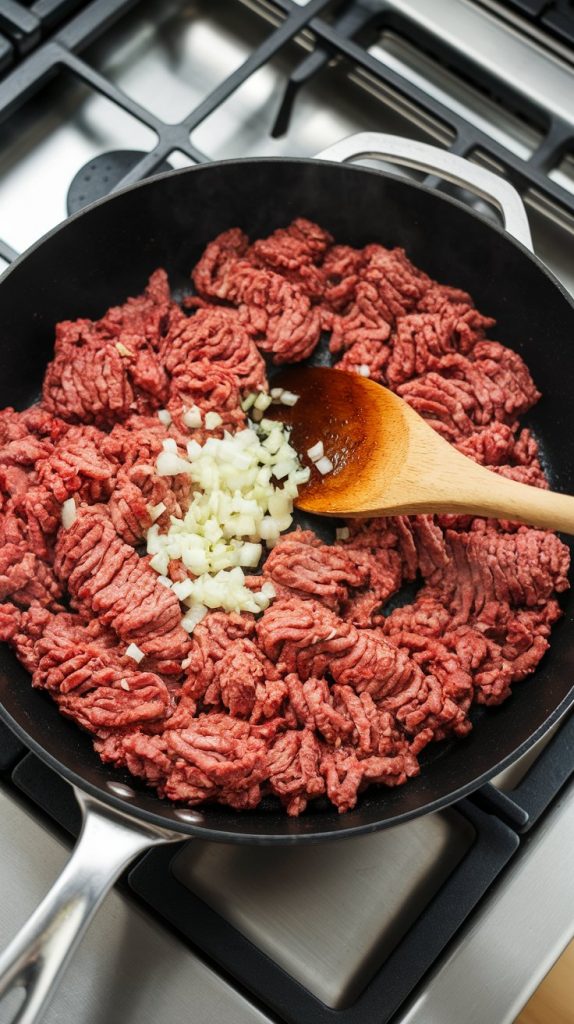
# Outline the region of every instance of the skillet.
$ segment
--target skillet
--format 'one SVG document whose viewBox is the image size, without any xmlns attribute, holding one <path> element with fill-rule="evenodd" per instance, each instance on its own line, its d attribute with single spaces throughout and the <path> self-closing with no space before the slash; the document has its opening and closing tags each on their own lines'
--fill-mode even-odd
<svg viewBox="0 0 574 1024">
<path fill-rule="evenodd" d="M 432 146 L 368 132 L 338 143 L 313 160 L 261 159 L 226 161 L 160 175 L 94 204 L 48 234 L 14 263 L 0 284 L 0 326 L 3 364 L 0 404 L 23 408 L 36 400 L 53 342 L 53 327 L 57 320 L 100 316 L 108 307 L 140 292 L 151 270 L 164 265 L 175 290 L 189 288 L 189 272 L 210 239 L 229 227 L 240 226 L 252 237 L 260 237 L 300 215 L 319 222 L 340 242 L 360 247 L 372 241 L 403 246 L 412 262 L 440 281 L 470 291 L 479 309 L 497 319 L 496 337 L 521 353 L 544 397 L 525 421 L 535 431 L 554 490 L 574 492 L 574 448 L 569 442 L 574 423 L 569 386 L 574 377 L 574 302 L 530 250 L 530 232 L 521 199 L 509 184 L 488 171 Z M 465 739 L 435 744 L 421 759 L 422 774 L 403 787 L 368 789 L 354 810 L 343 815 L 318 803 L 298 819 L 290 819 L 273 803 L 241 814 L 221 807 L 181 808 L 161 800 L 126 773 L 102 765 L 87 736 L 62 717 L 47 696 L 31 688 L 28 674 L 7 648 L 0 649 L 0 716 L 37 755 L 73 785 L 84 814 L 83 834 L 63 875 L 19 935 L 0 958 L 0 998 L 16 985 L 25 988 L 25 1000 L 15 1020 L 27 1024 L 38 1020 L 54 986 L 103 896 L 126 864 L 147 846 L 194 836 L 223 842 L 288 843 L 328 840 L 391 826 L 439 809 L 471 793 L 524 753 L 573 704 L 574 632 L 572 600 L 564 600 L 564 617 L 553 632 L 552 648 L 533 677 L 517 685 L 515 694 L 499 708 L 473 711 L 474 730 Z M 505 231 L 458 201 L 405 178 L 344 163 L 361 155 L 433 172 L 493 202 L 503 215 Z"/>
</svg>

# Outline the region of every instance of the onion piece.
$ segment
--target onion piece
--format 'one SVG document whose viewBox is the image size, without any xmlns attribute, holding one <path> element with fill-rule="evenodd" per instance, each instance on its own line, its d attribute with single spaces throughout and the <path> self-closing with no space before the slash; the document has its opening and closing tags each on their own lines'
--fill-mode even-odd
<svg viewBox="0 0 574 1024">
<path fill-rule="evenodd" d="M 281 396 L 281 404 L 288 406 L 294 406 L 298 401 L 300 396 L 289 391 L 285 390 Z"/>
<path fill-rule="evenodd" d="M 345 540 L 349 539 L 350 535 L 350 531 L 348 527 L 336 528 L 336 540 L 338 541 Z"/>
<path fill-rule="evenodd" d="M 192 594 L 193 590 L 193 585 L 191 580 L 188 577 L 187 579 L 174 583 L 172 589 L 180 601 L 184 600 Z"/>
<path fill-rule="evenodd" d="M 274 597 L 274 590 L 263 589 L 258 593 L 245 586 L 244 570 L 256 569 L 266 547 L 271 548 L 292 524 L 293 503 L 298 493 L 298 484 L 309 479 L 310 469 L 301 467 L 296 451 L 290 444 L 288 427 L 263 418 L 262 409 L 255 409 L 253 415 L 262 416 L 262 426 L 239 430 L 235 435 L 224 429 L 221 437 L 211 436 L 202 445 L 191 439 L 187 444 L 188 462 L 171 443 L 156 458 L 156 471 L 163 477 L 185 472 L 192 484 L 188 508 L 182 516 L 164 514 L 170 525 L 161 532 L 157 523 L 147 530 L 149 565 L 162 577 L 162 585 L 169 587 L 187 607 L 222 608 L 227 611 L 260 613 Z M 171 560 L 179 561 L 187 571 L 188 577 L 174 583 L 167 577 Z M 265 405 L 271 397 L 261 391 L 254 399 Z M 150 514 L 162 512 L 165 502 L 151 507 Z M 208 412 L 205 417 L 206 426 L 210 423 Z M 193 627 L 191 620 L 186 618 L 187 625 Z"/>
<path fill-rule="evenodd" d="M 74 522 L 77 516 L 77 511 L 74 499 L 70 498 L 63 502 L 61 510 L 61 522 L 64 529 L 68 529 Z"/>
<path fill-rule="evenodd" d="M 319 472 L 323 475 L 330 473 L 334 468 L 334 464 L 328 457 L 324 456 L 315 463 L 315 465 Z"/>
<path fill-rule="evenodd" d="M 164 502 L 159 502 L 157 505 L 148 506 L 148 510 L 153 524 L 166 510 L 166 506 Z"/>
<path fill-rule="evenodd" d="M 202 414 L 200 409 L 195 405 L 184 412 L 182 418 L 185 426 L 192 429 L 202 427 Z"/>
<path fill-rule="evenodd" d="M 171 451 L 162 451 L 159 455 L 156 461 L 157 472 L 159 476 L 175 476 L 181 473 L 188 473 L 191 468 L 190 463 L 180 457 Z"/>
<path fill-rule="evenodd" d="M 241 402 L 241 407 L 244 412 L 248 412 L 253 405 L 257 397 L 257 393 L 250 392 Z"/>
<path fill-rule="evenodd" d="M 132 659 L 138 664 L 142 661 L 145 656 L 144 652 L 134 643 L 130 643 L 125 652 L 125 656 L 126 656 Z"/>
<path fill-rule="evenodd" d="M 223 421 L 221 416 L 215 411 L 208 411 L 205 416 L 205 425 L 206 429 L 211 430 L 216 428 L 222 425 Z"/>
<path fill-rule="evenodd" d="M 272 399 L 270 395 L 265 392 L 260 392 L 257 396 L 254 402 L 254 409 L 264 411 L 271 405 Z"/>
<path fill-rule="evenodd" d="M 204 605 L 200 604 L 194 604 L 189 609 L 181 620 L 181 625 L 187 632 L 191 634 L 198 623 L 202 621 L 202 620 L 208 612 L 208 608 Z M 182 661 L 182 668 L 184 667 L 184 663 Z"/>
<path fill-rule="evenodd" d="M 324 447 L 322 441 L 318 441 L 317 443 L 307 450 L 307 454 L 310 460 L 316 463 L 316 462 L 324 456 Z"/>
<path fill-rule="evenodd" d="M 366 364 L 361 364 L 356 367 L 356 372 L 360 375 L 366 377 L 370 377 L 370 367 Z"/>
<path fill-rule="evenodd" d="M 163 425 L 168 427 L 172 424 L 172 418 L 170 412 L 166 409 L 160 409 L 157 413 L 158 418 Z"/>
</svg>

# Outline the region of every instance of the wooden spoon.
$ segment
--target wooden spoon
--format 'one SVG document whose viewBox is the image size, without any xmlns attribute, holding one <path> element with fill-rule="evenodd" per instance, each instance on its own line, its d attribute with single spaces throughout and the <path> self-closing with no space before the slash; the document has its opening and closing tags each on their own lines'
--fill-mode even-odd
<svg viewBox="0 0 574 1024">
<path fill-rule="evenodd" d="M 304 464 L 312 467 L 310 482 L 301 487 L 295 504 L 302 510 L 322 515 L 351 517 L 427 513 L 456 513 L 502 518 L 574 534 L 574 497 L 556 493 L 515 482 L 478 465 L 455 449 L 436 432 L 404 401 L 388 389 L 360 375 L 326 368 L 293 368 L 279 373 L 271 383 L 300 395 L 295 407 L 273 406 L 265 413 L 292 426 L 292 442 Z M 323 442 L 325 454 L 333 463 L 333 471 L 322 476 L 305 453 L 319 441 Z"/>
</svg>

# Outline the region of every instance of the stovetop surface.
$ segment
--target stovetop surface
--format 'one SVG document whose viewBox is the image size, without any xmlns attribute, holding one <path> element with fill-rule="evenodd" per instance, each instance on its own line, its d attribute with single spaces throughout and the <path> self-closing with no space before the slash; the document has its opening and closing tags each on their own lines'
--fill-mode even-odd
<svg viewBox="0 0 574 1024">
<path fill-rule="evenodd" d="M 432 142 L 500 171 L 520 189 L 528 209 L 536 251 L 574 294 L 574 50 L 569 43 L 568 4 L 462 0 L 354 0 L 350 2 L 269 0 L 166 0 L 160 6 L 149 0 L 39 0 L 0 4 L 0 267 L 73 211 L 101 194 L 165 168 L 239 156 L 310 156 L 356 130 L 384 131 Z M 166 1020 L 223 1021 L 386 1021 L 392 1018 L 430 1024 L 442 1004 L 442 1024 L 458 1021 L 456 997 L 448 1003 L 447 965 L 460 990 L 469 967 L 460 949 L 483 951 L 488 919 L 503 933 L 496 908 L 514 907 L 544 858 L 560 866 L 560 850 L 574 823 L 574 805 L 567 784 L 574 768 L 574 719 L 565 720 L 523 761 L 467 802 L 397 829 L 312 848 L 250 850 L 195 841 L 143 857 L 107 901 L 46 1019 L 88 1022 Z M 62 846 L 79 827 L 78 814 L 68 787 L 7 734 L 1 745 L 3 829 L 0 838 L 4 906 L 0 934 L 3 944 L 25 918 L 63 861 Z M 545 966 L 541 955 L 521 973 L 510 963 L 506 1001 L 499 977 L 495 1020 L 509 1021 Z M 556 953 L 574 925 L 558 905 L 553 938 L 528 922 L 531 958 L 542 941 Z M 467 1020 L 485 1020 L 472 1009 L 466 1004 Z"/>
</svg>

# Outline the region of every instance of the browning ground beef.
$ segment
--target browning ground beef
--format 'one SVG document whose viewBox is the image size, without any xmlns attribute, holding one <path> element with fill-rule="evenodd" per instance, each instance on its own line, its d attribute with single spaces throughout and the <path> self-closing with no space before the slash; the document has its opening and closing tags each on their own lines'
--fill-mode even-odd
<svg viewBox="0 0 574 1024">
<path fill-rule="evenodd" d="M 156 505 L 166 506 L 157 521 L 161 530 L 187 509 L 192 488 L 188 476 L 160 477 L 154 463 L 168 437 L 181 454 L 191 437 L 203 443 L 208 433 L 186 427 L 185 412 L 192 406 L 221 415 L 219 434 L 244 428 L 243 395 L 268 386 L 264 353 L 273 363 L 294 362 L 309 357 L 325 331 L 339 368 L 363 372 L 396 390 L 465 455 L 503 475 L 542 487 L 547 485 L 535 438 L 517 421 L 540 397 L 520 355 L 486 336 L 495 321 L 478 311 L 468 293 L 434 281 L 411 264 L 403 249 L 371 244 L 359 249 L 336 243 L 327 231 L 303 217 L 254 242 L 236 227 L 210 242 L 191 274 L 196 293 L 176 304 L 165 271 L 155 270 L 142 294 L 104 312 L 99 320 L 78 319 L 57 324 L 53 359 L 46 371 L 41 403 L 25 411 L 0 410 L 0 639 L 10 644 L 31 674 L 33 685 L 51 695 L 61 712 L 90 733 L 102 761 L 126 768 L 167 799 L 192 804 L 217 800 L 239 810 L 256 807 L 264 795 L 278 798 L 290 815 L 298 815 L 316 798 L 328 799 L 342 812 L 352 809 L 365 786 L 401 786 L 420 771 L 418 754 L 432 741 L 468 734 L 473 704 L 497 705 L 540 663 L 561 610 L 555 596 L 568 587 L 569 551 L 554 534 L 508 522 L 459 515 L 417 516 L 348 522 L 345 538 L 328 545 L 309 530 L 295 529 L 280 539 L 260 569 L 278 595 L 261 616 L 210 611 L 190 636 L 181 627 L 182 607 L 139 551 Z M 412 601 L 389 612 L 388 601 L 415 579 L 421 584 Z M 66 530 L 61 526 L 61 505 L 72 496 L 77 518 Z M 170 579 L 186 579 L 183 563 L 171 560 Z M 126 653 L 131 643 L 142 656 L 141 665 Z"/>
</svg>

